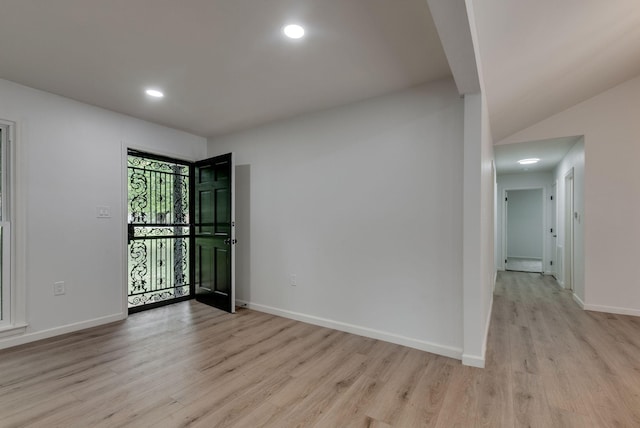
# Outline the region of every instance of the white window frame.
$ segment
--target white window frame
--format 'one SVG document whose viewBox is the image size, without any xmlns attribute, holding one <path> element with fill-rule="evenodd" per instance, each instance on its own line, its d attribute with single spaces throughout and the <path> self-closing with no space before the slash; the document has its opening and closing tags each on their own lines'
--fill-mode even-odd
<svg viewBox="0 0 640 428">
<path fill-rule="evenodd" d="M 1 241 L 0 256 L 2 265 L 0 291 L 2 294 L 2 319 L 0 319 L 0 328 L 12 325 L 11 318 L 11 298 L 12 296 L 11 289 L 11 234 L 10 223 L 5 221 L 0 221 L 0 243 Z"/>
<path fill-rule="evenodd" d="M 2 143 L 2 191 L 2 218 L 0 222 L 2 250 L 1 254 L 3 266 L 0 290 L 3 294 L 2 320 L 0 320 L 0 349 L 6 346 L 2 343 L 4 338 L 25 333 L 27 329 L 26 316 L 26 297 L 24 288 L 17 285 L 22 283 L 26 269 L 24 262 L 24 257 L 20 257 L 16 254 L 17 242 L 23 242 L 24 230 L 16 229 L 16 219 L 24 218 L 24 212 L 17 200 L 18 193 L 16 189 L 16 167 L 19 157 L 19 148 L 17 142 L 17 126 L 16 122 L 0 119 L 0 123 Z M 20 221 L 19 227 L 24 227 L 24 222 Z M 21 262 L 20 266 L 16 262 Z"/>
<path fill-rule="evenodd" d="M 0 134 L 1 172 L 0 176 L 2 187 L 2 191 L 0 199 L 1 208 L 0 229 L 0 255 L 2 264 L 0 288 L 0 292 L 2 295 L 2 311 L 0 321 L 0 329 L 12 325 L 12 312 L 11 273 L 12 269 L 11 260 L 11 211 L 10 207 L 11 193 L 11 151 L 10 146 L 12 139 L 13 126 L 3 121 L 0 124 Z"/>
</svg>

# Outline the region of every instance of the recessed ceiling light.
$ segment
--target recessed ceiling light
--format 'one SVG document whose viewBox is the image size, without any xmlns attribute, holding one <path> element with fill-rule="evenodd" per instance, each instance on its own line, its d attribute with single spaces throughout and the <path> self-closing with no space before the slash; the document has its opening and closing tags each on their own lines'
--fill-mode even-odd
<svg viewBox="0 0 640 428">
<path fill-rule="evenodd" d="M 160 91 L 155 89 L 148 89 L 145 91 L 147 95 L 148 95 L 155 98 L 163 98 L 164 96 L 163 92 Z"/>
<path fill-rule="evenodd" d="M 292 39 L 299 39 L 303 37 L 305 33 L 305 31 L 303 27 L 299 25 L 295 24 L 291 24 L 284 27 L 283 28 L 283 33 L 288 37 Z"/>
<path fill-rule="evenodd" d="M 519 164 L 524 165 L 534 164 L 539 162 L 541 160 L 538 158 L 529 158 L 527 159 L 522 159 L 518 161 Z"/>
</svg>

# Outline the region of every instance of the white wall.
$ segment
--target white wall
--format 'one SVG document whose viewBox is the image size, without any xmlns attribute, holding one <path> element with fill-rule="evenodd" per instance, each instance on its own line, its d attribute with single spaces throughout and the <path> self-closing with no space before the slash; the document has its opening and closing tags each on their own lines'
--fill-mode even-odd
<svg viewBox="0 0 640 428">
<path fill-rule="evenodd" d="M 239 179 L 237 183 L 238 271 L 238 297 L 257 309 L 379 338 L 459 358 L 462 352 L 462 215 L 463 105 L 452 80 L 444 80 L 404 92 L 271 124 L 209 141 L 208 156 L 231 151 L 235 152 Z M 288 285 L 291 273 L 297 275 L 297 286 Z"/>
<path fill-rule="evenodd" d="M 505 189 L 527 189 L 540 188 L 544 190 L 545 204 L 545 213 L 543 219 L 544 241 L 543 264 L 546 273 L 551 273 L 549 261 L 553 259 L 552 248 L 553 245 L 550 232 L 551 224 L 551 206 L 549 196 L 551 195 L 554 176 L 554 172 L 524 172 L 526 173 L 508 174 L 501 174 L 497 176 L 497 183 L 498 189 L 496 218 L 497 222 L 496 235 L 496 268 L 502 270 L 505 268 L 504 261 L 506 257 L 503 251 L 503 232 L 504 226 L 503 222 Z"/>
<path fill-rule="evenodd" d="M 584 135 L 585 166 L 583 227 L 584 231 L 584 299 L 585 309 L 640 315 L 640 288 L 637 283 L 640 276 L 640 231 L 637 221 L 640 216 L 640 193 L 637 188 L 640 181 L 640 170 L 637 166 L 637 161 L 640 157 L 640 101 L 640 77 L 636 77 L 590 99 L 511 136 L 500 143 L 509 143 L 538 140 L 565 136 Z"/>
<path fill-rule="evenodd" d="M 543 253 L 543 200 L 542 189 L 531 189 L 527 190 L 511 190 L 507 192 L 508 203 L 507 220 L 507 257 L 542 259 Z"/>
<path fill-rule="evenodd" d="M 465 107 L 463 225 L 464 233 L 463 248 L 463 280 L 464 348 L 463 363 L 473 366 L 484 367 L 488 330 L 489 326 L 495 281 L 495 267 L 493 242 L 494 234 L 494 213 L 495 173 L 493 148 L 486 99 L 482 93 L 465 94 Z"/>
<path fill-rule="evenodd" d="M 464 217 L 463 221 L 464 237 L 463 284 L 464 346 L 463 364 L 484 368 L 487 340 L 490 323 L 496 274 L 494 236 L 495 238 L 496 177 L 492 134 L 490 125 L 489 114 L 484 88 L 484 81 L 478 41 L 473 1 L 465 0 L 463 6 L 461 1 L 437 1 L 439 8 L 446 3 L 446 8 L 457 21 L 468 22 L 470 41 L 473 46 L 474 66 L 469 68 L 470 55 L 464 53 L 469 52 L 468 33 L 457 29 L 449 32 L 447 39 L 457 40 L 459 44 L 444 43 L 445 49 L 450 45 L 459 48 L 457 52 L 446 49 L 447 56 L 456 56 L 462 52 L 466 59 L 466 71 L 455 73 L 456 78 L 467 76 L 476 87 L 476 78 L 479 91 L 470 91 L 465 94 L 464 191 Z M 448 26 L 438 25 L 439 30 Z M 438 18 L 439 14 L 433 16 Z"/>
<path fill-rule="evenodd" d="M 574 213 L 578 213 L 578 218 L 574 220 L 573 230 L 574 234 L 574 275 L 573 282 L 574 292 L 580 300 L 584 302 L 585 296 L 585 270 L 584 233 L 585 201 L 584 197 L 585 191 L 584 183 L 585 177 L 585 159 L 584 140 L 580 139 L 571 149 L 555 169 L 555 179 L 557 183 L 558 229 L 557 247 L 556 252 L 564 256 L 564 250 L 568 244 L 567 233 L 565 229 L 565 199 L 566 195 L 565 176 L 573 170 L 574 193 L 573 197 Z M 566 260 L 559 256 L 558 280 L 561 285 L 565 286 L 565 270 Z"/>
<path fill-rule="evenodd" d="M 18 189 L 15 199 L 21 215 L 14 219 L 14 227 L 23 238 L 17 242 L 18 272 L 18 286 L 25 291 L 28 328 L 26 335 L 0 340 L 0 348 L 124 317 L 124 274 L 125 228 L 123 182 L 123 141 L 136 146 L 187 159 L 204 158 L 207 143 L 203 138 L 128 117 L 5 81 L 0 79 L 0 118 L 17 122 L 18 163 L 15 170 Z M 66 295 L 53 297 L 52 286 L 55 281 L 66 281 Z M 96 219 L 96 206 L 110 206 L 112 217 L 108 219 Z"/>
</svg>

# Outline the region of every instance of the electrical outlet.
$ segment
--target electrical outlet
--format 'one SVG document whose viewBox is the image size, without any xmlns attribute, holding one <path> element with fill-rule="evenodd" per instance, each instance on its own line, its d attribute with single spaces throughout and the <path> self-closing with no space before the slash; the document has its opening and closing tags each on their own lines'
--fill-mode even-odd
<svg viewBox="0 0 640 428">
<path fill-rule="evenodd" d="M 54 296 L 63 295 L 66 293 L 65 285 L 65 281 L 60 281 L 58 282 L 54 282 L 53 287 L 53 292 Z"/>
<path fill-rule="evenodd" d="M 295 274 L 291 274 L 290 277 L 290 285 L 293 286 L 297 286 L 297 278 Z"/>
<path fill-rule="evenodd" d="M 109 218 L 111 217 L 110 208 L 109 206 L 99 206 L 95 208 L 97 213 L 97 218 Z"/>
</svg>

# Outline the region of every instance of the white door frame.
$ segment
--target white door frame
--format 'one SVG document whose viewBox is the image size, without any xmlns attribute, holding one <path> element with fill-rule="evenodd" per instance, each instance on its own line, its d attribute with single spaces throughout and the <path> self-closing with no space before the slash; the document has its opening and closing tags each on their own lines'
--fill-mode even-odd
<svg viewBox="0 0 640 428">
<path fill-rule="evenodd" d="M 574 266 L 574 231 L 575 217 L 574 194 L 574 168 L 571 168 L 564 176 L 564 234 L 564 240 L 563 281 L 565 288 L 575 291 L 574 283 L 575 279 Z"/>
<path fill-rule="evenodd" d="M 551 189 L 551 196 L 554 197 L 550 212 L 551 215 L 549 227 L 550 232 L 551 248 L 550 260 L 554 262 L 554 264 L 550 266 L 550 273 L 557 281 L 559 276 L 558 267 L 557 247 L 558 225 L 558 183 L 555 179 Z"/>
<path fill-rule="evenodd" d="M 507 258 L 507 223 L 508 219 L 507 196 L 508 191 L 527 190 L 542 190 L 542 230 L 543 236 L 546 236 L 545 232 L 547 228 L 547 219 L 545 215 L 546 208 L 545 204 L 546 198 L 546 190 L 544 186 L 524 186 L 520 187 L 516 186 L 517 187 L 507 187 L 503 189 L 502 196 L 502 254 L 501 265 L 503 270 L 506 270 L 506 265 L 505 261 Z M 545 241 L 543 239 L 542 252 L 543 273 L 544 271 L 544 265 L 547 258 Z"/>
</svg>

